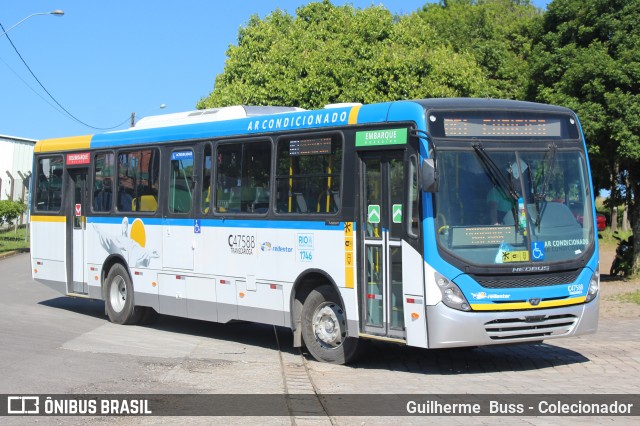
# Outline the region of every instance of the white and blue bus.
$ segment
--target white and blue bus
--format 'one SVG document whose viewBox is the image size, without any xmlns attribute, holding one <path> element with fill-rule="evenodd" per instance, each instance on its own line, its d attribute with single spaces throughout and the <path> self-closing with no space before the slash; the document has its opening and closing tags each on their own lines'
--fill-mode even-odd
<svg viewBox="0 0 640 426">
<path fill-rule="evenodd" d="M 379 339 L 422 348 L 442 348 L 530 342 L 594 332 L 597 328 L 599 272 L 593 193 L 584 138 L 576 115 L 567 108 L 515 101 L 480 99 L 430 99 L 365 105 L 342 104 L 312 111 L 283 107 L 231 107 L 147 118 L 128 130 L 95 135 L 38 141 L 35 150 L 31 221 L 33 278 L 69 296 L 102 299 L 111 322 L 134 325 L 152 320 L 157 313 L 224 323 L 236 319 L 292 328 L 295 346 L 304 346 L 319 361 L 344 363 L 353 358 L 362 339 Z"/>
</svg>

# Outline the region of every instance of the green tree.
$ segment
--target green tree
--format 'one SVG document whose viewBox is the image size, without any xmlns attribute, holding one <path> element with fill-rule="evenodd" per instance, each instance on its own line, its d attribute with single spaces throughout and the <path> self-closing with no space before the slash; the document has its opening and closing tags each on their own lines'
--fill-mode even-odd
<svg viewBox="0 0 640 426">
<path fill-rule="evenodd" d="M 454 96 L 490 96 L 495 92 L 471 53 L 464 51 L 456 52 L 451 46 L 441 44 L 429 23 L 415 14 L 395 18 L 385 7 L 375 6 L 357 10 L 351 6 L 336 6 L 327 0 L 308 4 L 297 9 L 295 18 L 278 9 L 263 19 L 255 16 L 239 31 L 238 44 L 228 48 L 224 72 L 217 76 L 213 92 L 197 104 L 198 109 L 241 104 L 266 105 L 285 105 L 314 108 L 337 102 L 361 102 L 366 103 L 411 98 Z"/>
<path fill-rule="evenodd" d="M 12 225 L 14 220 L 18 218 L 25 210 L 26 206 L 20 202 L 16 201 L 6 200 L 0 200 L 0 226 L 6 223 L 9 225 Z"/>
<path fill-rule="evenodd" d="M 441 0 L 440 2 L 425 5 L 420 13 L 421 18 L 432 28 L 437 43 L 449 46 L 456 52 L 469 52 L 482 70 L 483 74 L 491 86 L 490 96 L 511 99 L 525 99 L 528 85 L 528 66 L 527 57 L 531 48 L 531 37 L 530 32 L 533 23 L 543 13 L 530 4 L 529 0 Z"/>
<path fill-rule="evenodd" d="M 534 34 L 535 43 L 530 59 L 532 71 L 532 82 L 529 93 L 532 99 L 566 106 L 575 110 L 581 118 L 591 157 L 595 189 L 612 188 L 614 197 L 620 187 L 629 208 L 635 243 L 634 273 L 638 273 L 640 266 L 640 175 L 640 2 L 636 0 L 553 0 Z"/>
</svg>

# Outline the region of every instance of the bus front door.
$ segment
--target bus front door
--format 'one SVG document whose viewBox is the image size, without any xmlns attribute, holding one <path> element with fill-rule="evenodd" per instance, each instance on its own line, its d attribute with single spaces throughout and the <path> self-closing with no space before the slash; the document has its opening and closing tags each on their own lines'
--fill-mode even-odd
<svg viewBox="0 0 640 426">
<path fill-rule="evenodd" d="M 85 243 L 87 184 L 87 168 L 81 168 L 75 169 L 67 169 L 68 177 L 66 185 L 66 225 L 67 243 L 66 261 L 67 281 L 67 292 L 71 294 L 79 294 L 84 295 L 88 294 L 88 288 L 85 264 L 86 247 Z"/>
<path fill-rule="evenodd" d="M 405 198 L 404 171 L 404 151 L 364 152 L 360 154 L 362 179 L 360 212 L 363 226 L 360 232 L 361 261 L 364 266 L 359 280 L 361 299 L 361 309 L 363 333 L 401 339 L 405 338 L 403 299 L 402 257 L 403 207 Z"/>
</svg>

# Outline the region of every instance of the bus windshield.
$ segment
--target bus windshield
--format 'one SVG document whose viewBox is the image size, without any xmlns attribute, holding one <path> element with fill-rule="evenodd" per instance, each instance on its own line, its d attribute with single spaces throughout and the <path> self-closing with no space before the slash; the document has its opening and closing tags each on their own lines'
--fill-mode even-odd
<svg viewBox="0 0 640 426">
<path fill-rule="evenodd" d="M 438 151 L 440 186 L 436 195 L 435 212 L 439 248 L 463 264 L 485 267 L 508 264 L 512 266 L 535 265 L 574 260 L 582 257 L 593 243 L 594 237 L 593 217 L 586 162 L 583 153 L 576 149 L 560 149 L 554 144 L 518 150 L 502 148 L 486 148 L 479 142 L 470 147 Z"/>
</svg>

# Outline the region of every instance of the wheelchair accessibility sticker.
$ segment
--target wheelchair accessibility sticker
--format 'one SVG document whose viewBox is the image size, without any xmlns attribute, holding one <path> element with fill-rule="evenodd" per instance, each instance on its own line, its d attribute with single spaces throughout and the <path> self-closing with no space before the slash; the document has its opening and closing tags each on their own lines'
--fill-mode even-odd
<svg viewBox="0 0 640 426">
<path fill-rule="evenodd" d="M 543 241 L 540 241 L 536 242 L 532 242 L 531 248 L 532 260 L 535 261 L 543 261 L 545 257 L 545 250 L 544 243 Z"/>
</svg>

